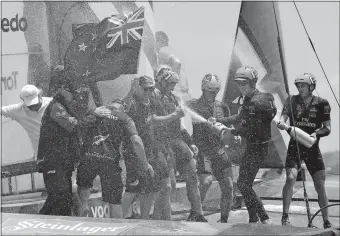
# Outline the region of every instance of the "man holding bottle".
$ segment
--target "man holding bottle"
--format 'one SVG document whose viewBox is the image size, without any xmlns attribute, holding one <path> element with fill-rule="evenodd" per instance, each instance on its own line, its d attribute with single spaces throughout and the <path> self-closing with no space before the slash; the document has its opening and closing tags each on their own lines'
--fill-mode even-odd
<svg viewBox="0 0 340 236">
<path fill-rule="evenodd" d="M 283 196 L 283 208 L 282 225 L 290 225 L 288 214 L 293 192 L 293 187 L 296 181 L 298 170 L 301 166 L 300 160 L 305 162 L 307 168 L 312 177 L 315 188 L 318 194 L 318 198 L 320 209 L 328 204 L 327 195 L 325 189 L 325 177 L 326 179 L 325 167 L 319 147 L 319 141 L 321 137 L 329 136 L 331 129 L 330 113 L 331 109 L 327 100 L 313 95 L 312 93 L 315 89 L 316 85 L 316 79 L 312 74 L 304 73 L 296 78 L 294 82 L 300 94 L 292 96 L 286 100 L 282 112 L 278 128 L 283 130 L 287 128 L 286 122 L 289 117 L 290 125 L 299 128 L 314 138 L 315 142 L 310 148 L 300 144 L 292 138 L 289 143 L 286 160 L 286 182 L 282 192 Z M 326 207 L 322 212 L 324 223 L 324 228 L 331 228 L 332 226 L 328 219 L 328 210 Z"/>
</svg>

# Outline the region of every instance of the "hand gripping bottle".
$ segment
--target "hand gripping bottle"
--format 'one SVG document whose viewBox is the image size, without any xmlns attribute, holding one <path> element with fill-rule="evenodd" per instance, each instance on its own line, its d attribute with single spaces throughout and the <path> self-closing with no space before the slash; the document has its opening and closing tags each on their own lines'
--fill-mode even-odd
<svg viewBox="0 0 340 236">
<path fill-rule="evenodd" d="M 233 135 L 231 133 L 231 129 L 227 127 L 221 123 L 220 122 L 216 122 L 216 119 L 214 118 L 210 118 L 209 117 L 208 122 L 211 126 L 211 129 L 214 134 L 220 138 L 222 142 L 226 145 L 229 145 L 231 139 Z"/>
<path fill-rule="evenodd" d="M 299 128 L 297 127 L 285 125 L 285 129 L 291 137 L 298 141 L 301 144 L 308 148 L 312 147 L 315 142 L 315 138 L 311 137 L 310 135 Z"/>
</svg>

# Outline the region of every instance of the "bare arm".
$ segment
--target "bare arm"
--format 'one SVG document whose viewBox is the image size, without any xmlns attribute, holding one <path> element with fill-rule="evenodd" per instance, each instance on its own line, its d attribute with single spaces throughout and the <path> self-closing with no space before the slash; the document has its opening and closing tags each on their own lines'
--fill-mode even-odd
<svg viewBox="0 0 340 236">
<path fill-rule="evenodd" d="M 220 119 L 216 120 L 219 122 L 225 125 L 230 125 L 236 123 L 237 119 L 237 115 L 239 114 L 235 114 L 233 115 L 228 117 L 224 117 Z"/>
<path fill-rule="evenodd" d="M 18 112 L 21 108 L 21 104 L 12 104 L 14 105 L 10 105 L 1 107 L 1 115 L 2 115 L 8 118 L 15 120 L 17 117 Z"/>
<path fill-rule="evenodd" d="M 153 124 L 158 124 L 165 125 L 170 123 L 181 118 L 182 117 L 180 113 L 176 111 L 166 116 L 159 116 L 155 114 L 152 115 L 151 122 L 155 123 Z"/>
<path fill-rule="evenodd" d="M 146 172 L 148 169 L 148 163 L 145 152 L 143 143 L 141 138 L 140 137 L 140 136 L 135 134 L 130 137 L 130 140 L 132 144 L 134 151 L 137 156 L 142 163 L 143 167 L 143 168 Z"/>
<path fill-rule="evenodd" d="M 322 106 L 322 127 L 316 130 L 315 133 L 316 138 L 318 139 L 329 135 L 331 131 L 331 120 L 330 116 L 331 108 L 327 100 L 324 100 Z"/>
<path fill-rule="evenodd" d="M 322 127 L 316 130 L 315 133 L 317 137 L 321 137 L 328 136 L 331 132 L 331 123 L 329 119 L 328 121 L 326 121 L 322 122 Z"/>
</svg>

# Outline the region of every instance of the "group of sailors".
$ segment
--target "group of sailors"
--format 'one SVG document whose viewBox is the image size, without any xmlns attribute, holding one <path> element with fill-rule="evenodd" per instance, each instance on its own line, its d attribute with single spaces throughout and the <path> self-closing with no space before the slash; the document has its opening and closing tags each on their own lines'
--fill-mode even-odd
<svg viewBox="0 0 340 236">
<path fill-rule="evenodd" d="M 243 98 L 243 103 L 237 114 L 231 114 L 227 104 L 215 99 L 221 88 L 221 82 L 218 76 L 213 74 L 206 74 L 201 81 L 202 96 L 185 103 L 172 92 L 179 81 L 179 75 L 168 66 L 162 65 L 154 72 L 154 78 L 147 76 L 140 76 L 133 80 L 129 94 L 124 101 L 118 99 L 106 106 L 96 106 L 90 86 L 66 78 L 62 66 L 56 67 L 54 84 L 55 94 L 52 98 L 42 97 L 39 89 L 32 85 L 25 85 L 20 94 L 23 103 L 1 107 L 1 114 L 19 122 L 27 131 L 36 154 L 38 169 L 43 175 L 47 198 L 39 213 L 48 215 L 85 216 L 89 213 L 89 198 L 94 179 L 99 175 L 102 187 L 102 200 L 108 204 L 111 218 L 126 218 L 135 196 L 139 195 L 141 219 L 171 220 L 170 193 L 176 186 L 175 172 L 179 172 L 186 183 L 187 196 L 192 208 L 187 221 L 207 222 L 203 214 L 202 205 L 214 175 L 219 184 L 221 192 L 220 208 L 221 212 L 220 222 L 227 223 L 232 206 L 234 187 L 239 189 L 249 214 L 249 223 L 273 224 L 270 219 L 259 197 L 253 189 L 253 183 L 260 166 L 268 157 L 268 150 L 271 139 L 271 125 L 277 112 L 272 94 L 260 92 L 256 87 L 258 76 L 257 70 L 250 66 L 244 66 L 238 69 L 233 79 L 238 86 Z M 321 137 L 328 136 L 331 130 L 330 119 L 330 106 L 328 101 L 312 94 L 316 86 L 316 80 L 312 74 L 304 73 L 294 80 L 300 94 L 289 97 L 285 102 L 278 128 L 285 129 L 285 124 L 289 118 L 290 125 L 300 128 L 315 138 L 315 143 L 310 149 L 299 144 L 292 138 L 289 144 L 286 161 L 287 180 L 283 190 L 283 208 L 282 225 L 290 225 L 288 214 L 294 186 L 300 165 L 300 159 L 304 161 L 313 179 L 319 202 L 320 208 L 328 204 L 325 188 L 325 167 L 318 144 Z M 244 153 L 239 161 L 240 165 L 237 185 L 233 187 L 231 154 L 232 150 L 211 129 L 211 119 L 231 128 L 232 137 L 230 141 L 237 147 L 246 144 Z M 203 122 L 193 119 L 193 135 L 189 134 L 184 124 L 183 119 L 186 113 L 186 106 L 209 122 Z M 328 212 L 325 208 L 322 212 L 325 228 L 333 227 L 328 218 Z M 72 193 L 72 173 L 76 170 L 77 193 Z M 123 184 L 120 162 L 123 158 L 126 169 L 126 180 Z M 149 215 L 153 203 L 153 215 Z"/>
</svg>

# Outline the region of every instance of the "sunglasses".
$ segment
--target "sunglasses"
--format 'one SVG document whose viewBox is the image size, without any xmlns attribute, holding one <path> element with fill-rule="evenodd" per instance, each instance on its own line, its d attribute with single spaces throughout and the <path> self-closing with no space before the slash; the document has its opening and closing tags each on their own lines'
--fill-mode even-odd
<svg viewBox="0 0 340 236">
<path fill-rule="evenodd" d="M 245 86 L 249 83 L 246 81 L 239 81 L 237 82 L 238 86 Z"/>
<path fill-rule="evenodd" d="M 153 92 L 155 89 L 155 87 L 146 87 L 148 88 L 143 88 L 145 92 Z"/>
</svg>

